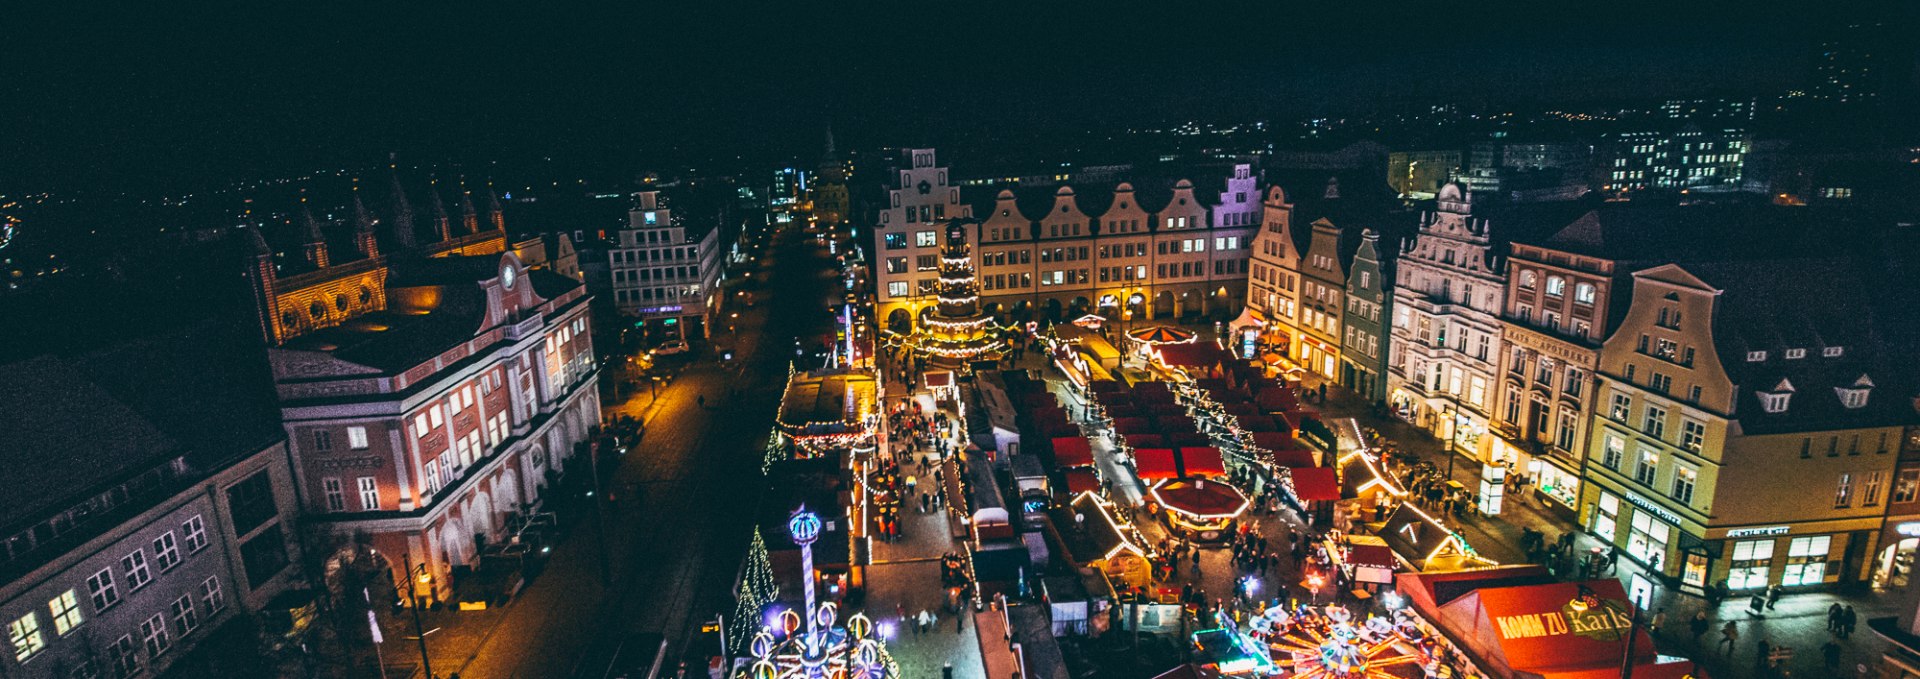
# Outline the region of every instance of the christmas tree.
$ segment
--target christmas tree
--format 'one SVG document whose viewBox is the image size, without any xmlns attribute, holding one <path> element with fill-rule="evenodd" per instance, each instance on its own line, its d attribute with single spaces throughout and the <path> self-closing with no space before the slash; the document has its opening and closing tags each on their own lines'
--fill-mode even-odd
<svg viewBox="0 0 1920 679">
<path fill-rule="evenodd" d="M 729 643 L 735 653 L 740 652 L 761 626 L 760 617 L 765 607 L 776 601 L 778 593 L 767 548 L 760 530 L 756 527 L 753 533 L 737 598 L 734 619 L 729 631 Z"/>
</svg>

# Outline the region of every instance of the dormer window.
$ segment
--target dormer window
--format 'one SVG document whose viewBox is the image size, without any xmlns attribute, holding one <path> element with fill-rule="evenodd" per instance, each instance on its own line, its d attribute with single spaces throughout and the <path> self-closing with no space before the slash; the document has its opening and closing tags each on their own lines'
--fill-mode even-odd
<svg viewBox="0 0 1920 679">
<path fill-rule="evenodd" d="M 1864 408 L 1867 404 L 1870 391 L 1874 384 L 1867 375 L 1863 374 L 1848 387 L 1836 387 L 1835 390 L 1845 408 L 1852 409 Z"/>
<path fill-rule="evenodd" d="M 1784 378 L 1768 392 L 1759 392 L 1758 395 L 1763 411 L 1769 413 L 1782 413 L 1786 411 L 1791 397 L 1795 389 L 1788 379 Z"/>
<path fill-rule="evenodd" d="M 1833 358 L 1842 356 L 1843 352 L 1843 347 L 1839 346 L 1828 346 L 1823 348 L 1822 353 L 1823 357 Z"/>
<path fill-rule="evenodd" d="M 1797 359 L 1803 359 L 1806 355 L 1806 350 L 1803 348 L 1791 348 L 1786 350 L 1785 351 L 1785 358 L 1790 360 Z"/>
<path fill-rule="evenodd" d="M 1767 352 L 1763 350 L 1758 351 L 1748 351 L 1746 359 L 1749 362 L 1764 362 L 1767 358 Z"/>
</svg>

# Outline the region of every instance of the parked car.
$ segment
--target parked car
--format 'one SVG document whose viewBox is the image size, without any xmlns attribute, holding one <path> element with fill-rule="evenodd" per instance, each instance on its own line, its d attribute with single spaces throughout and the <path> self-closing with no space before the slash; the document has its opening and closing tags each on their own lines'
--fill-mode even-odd
<svg viewBox="0 0 1920 679">
<path fill-rule="evenodd" d="M 690 349 L 689 345 L 683 340 L 672 340 L 662 344 L 650 351 L 651 354 L 658 355 L 675 355 L 688 352 Z"/>
</svg>

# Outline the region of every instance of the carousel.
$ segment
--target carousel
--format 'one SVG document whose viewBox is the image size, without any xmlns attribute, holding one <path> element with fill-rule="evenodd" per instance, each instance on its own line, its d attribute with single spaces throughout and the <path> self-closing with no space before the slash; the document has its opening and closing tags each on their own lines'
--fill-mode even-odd
<svg viewBox="0 0 1920 679">
<path fill-rule="evenodd" d="M 1217 627 L 1195 633 L 1194 644 L 1224 674 L 1235 675 L 1300 677 L 1306 679 L 1409 679 L 1429 677 L 1440 670 L 1439 656 L 1446 653 L 1446 640 L 1432 634 L 1417 616 L 1403 608 L 1387 616 L 1370 615 L 1359 621 L 1344 606 L 1275 606 L 1267 607 L 1251 617 L 1243 629 L 1224 613 L 1216 614 Z"/>
<path fill-rule="evenodd" d="M 864 614 L 856 613 L 838 628 L 838 608 L 833 602 L 815 602 L 814 578 L 807 576 L 804 580 L 804 613 L 792 610 L 783 611 L 778 615 L 779 625 L 764 627 L 748 645 L 753 660 L 745 676 L 751 679 L 898 679 L 900 672 L 872 623 Z M 795 541 L 801 546 L 803 573 L 813 573 L 811 546 L 820 535 L 823 525 L 821 518 L 803 507 L 791 516 L 788 527 Z"/>
<path fill-rule="evenodd" d="M 1199 478 L 1166 479 L 1150 488 L 1148 509 L 1162 516 L 1171 531 L 1188 539 L 1206 542 L 1227 539 L 1232 523 L 1246 512 L 1252 502 L 1240 490 L 1226 483 Z"/>
</svg>

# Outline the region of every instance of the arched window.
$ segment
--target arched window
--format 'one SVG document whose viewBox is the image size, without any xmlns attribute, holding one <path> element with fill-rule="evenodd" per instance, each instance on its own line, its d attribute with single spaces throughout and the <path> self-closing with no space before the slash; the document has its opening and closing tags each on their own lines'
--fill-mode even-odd
<svg viewBox="0 0 1920 679">
<path fill-rule="evenodd" d="M 1575 301 L 1579 304 L 1588 305 L 1594 304 L 1596 299 L 1596 289 L 1594 285 L 1587 283 L 1581 283 L 1576 285 Z"/>
<path fill-rule="evenodd" d="M 1525 271 L 1521 273 L 1520 284 L 1520 288 L 1530 290 L 1535 288 L 1537 284 L 1537 275 L 1532 271 Z"/>
<path fill-rule="evenodd" d="M 1556 276 L 1550 276 L 1547 280 L 1545 293 L 1550 296 L 1560 297 L 1564 295 L 1565 280 Z"/>
</svg>

